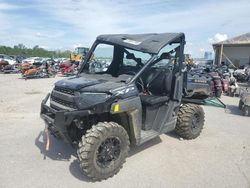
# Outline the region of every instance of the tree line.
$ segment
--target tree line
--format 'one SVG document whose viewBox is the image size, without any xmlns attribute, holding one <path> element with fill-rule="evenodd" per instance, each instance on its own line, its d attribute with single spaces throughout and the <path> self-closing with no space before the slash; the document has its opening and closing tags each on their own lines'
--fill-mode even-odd
<svg viewBox="0 0 250 188">
<path fill-rule="evenodd" d="M 12 47 L 4 46 L 0 46 L 0 54 L 3 54 L 16 56 L 33 57 L 42 57 L 59 58 L 68 58 L 71 52 L 71 51 L 68 50 L 64 51 L 50 51 L 40 47 L 37 45 L 32 48 L 28 48 L 23 44 L 17 44 L 19 45 L 15 45 Z"/>
</svg>

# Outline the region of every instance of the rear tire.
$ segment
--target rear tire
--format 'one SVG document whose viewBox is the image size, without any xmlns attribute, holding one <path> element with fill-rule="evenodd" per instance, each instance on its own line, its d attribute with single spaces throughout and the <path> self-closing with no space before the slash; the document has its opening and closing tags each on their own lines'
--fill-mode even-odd
<svg viewBox="0 0 250 188">
<path fill-rule="evenodd" d="M 175 130 L 177 134 L 181 137 L 185 139 L 192 139 L 197 138 L 200 134 L 203 128 L 205 119 L 203 118 L 205 117 L 203 109 L 201 106 L 193 104 L 183 104 L 180 108 L 178 113 L 177 122 Z"/>
<path fill-rule="evenodd" d="M 84 175 L 88 176 L 91 180 L 101 180 L 106 179 L 113 176 L 118 173 L 124 163 L 129 151 L 129 144 L 130 144 L 128 135 L 126 131 L 123 127 L 116 123 L 112 122 L 99 122 L 98 124 L 93 126 L 82 138 L 82 141 L 79 142 L 79 147 L 77 151 L 80 163 L 80 166 L 83 171 Z"/>
</svg>

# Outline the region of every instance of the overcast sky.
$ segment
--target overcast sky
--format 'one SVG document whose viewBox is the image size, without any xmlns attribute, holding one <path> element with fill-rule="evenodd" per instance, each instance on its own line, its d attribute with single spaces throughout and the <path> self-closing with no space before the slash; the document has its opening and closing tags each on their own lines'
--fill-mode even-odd
<svg viewBox="0 0 250 188">
<path fill-rule="evenodd" d="M 52 0 L 0 0 L 0 45 L 12 46 L 15 44 L 22 43 L 28 47 L 32 47 L 38 45 L 47 49 L 72 49 L 79 45 L 90 46 L 98 34 L 113 33 L 137 33 L 160 32 L 184 32 L 186 35 L 186 53 L 190 53 L 195 57 L 203 56 L 204 51 L 212 51 L 211 43 L 219 41 L 245 33 L 250 32 L 250 0 L 209 0 L 205 1 L 193 0 L 143 0 L 139 1 L 131 0 L 60 0 L 56 1 Z"/>
</svg>

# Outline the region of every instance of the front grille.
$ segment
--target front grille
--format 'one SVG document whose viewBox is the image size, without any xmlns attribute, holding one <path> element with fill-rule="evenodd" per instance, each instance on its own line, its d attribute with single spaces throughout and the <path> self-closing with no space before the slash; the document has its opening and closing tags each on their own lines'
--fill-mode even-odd
<svg viewBox="0 0 250 188">
<path fill-rule="evenodd" d="M 58 109 L 56 110 L 65 109 L 77 109 L 77 107 L 73 99 L 74 95 L 74 90 L 73 90 L 66 88 L 59 87 L 55 87 L 54 90 L 51 95 L 51 101 L 55 102 L 53 103 L 51 103 L 51 107 L 54 108 Z M 58 104 L 60 105 L 57 105 Z"/>
<path fill-rule="evenodd" d="M 62 93 L 65 93 L 70 95 L 74 95 L 74 90 L 66 88 L 64 88 L 56 86 L 56 87 L 53 89 Z"/>
<path fill-rule="evenodd" d="M 57 98 L 53 96 L 51 96 L 51 100 L 60 104 L 64 106 L 72 108 L 76 108 L 76 106 L 74 102 L 71 102 L 63 100 L 59 98 Z"/>
</svg>

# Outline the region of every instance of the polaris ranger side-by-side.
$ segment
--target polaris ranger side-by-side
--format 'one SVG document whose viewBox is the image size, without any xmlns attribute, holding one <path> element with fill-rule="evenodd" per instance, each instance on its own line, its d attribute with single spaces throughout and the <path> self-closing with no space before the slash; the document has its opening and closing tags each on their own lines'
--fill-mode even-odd
<svg viewBox="0 0 250 188">
<path fill-rule="evenodd" d="M 204 112 L 201 106 L 192 103 L 191 96 L 195 92 L 189 91 L 186 87 L 187 79 L 183 70 L 185 37 L 183 33 L 164 33 L 160 34 L 142 34 L 130 35 L 126 34 L 112 35 L 104 35 L 98 36 L 84 61 L 81 66 L 78 75 L 56 82 L 53 91 L 42 101 L 41 108 L 41 117 L 45 120 L 46 126 L 51 134 L 72 144 L 78 144 L 77 152 L 81 168 L 86 176 L 94 180 L 101 180 L 111 177 L 119 171 L 128 155 L 129 149 L 131 145 L 140 145 L 164 133 L 174 130 L 181 137 L 187 139 L 194 139 L 201 133 L 204 123 Z M 101 64 L 105 62 L 105 69 L 93 68 L 93 65 Z M 184 102 L 184 98 L 190 98 L 191 103 Z M 93 53 L 95 54 L 95 59 L 91 58 Z"/>
</svg>

